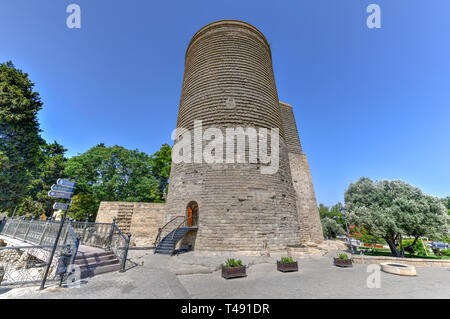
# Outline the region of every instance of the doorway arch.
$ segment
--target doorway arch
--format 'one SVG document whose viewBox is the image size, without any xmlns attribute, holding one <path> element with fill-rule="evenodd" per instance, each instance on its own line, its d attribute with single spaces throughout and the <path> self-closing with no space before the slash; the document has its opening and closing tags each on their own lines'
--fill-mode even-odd
<svg viewBox="0 0 450 319">
<path fill-rule="evenodd" d="M 198 227 L 199 207 L 196 201 L 193 201 L 189 202 L 186 208 L 186 225 L 189 227 Z"/>
</svg>

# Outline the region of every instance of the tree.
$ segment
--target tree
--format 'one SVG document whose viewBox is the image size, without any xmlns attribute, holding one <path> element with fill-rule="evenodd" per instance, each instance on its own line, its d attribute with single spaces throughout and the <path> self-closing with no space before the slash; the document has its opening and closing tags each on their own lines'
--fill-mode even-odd
<svg viewBox="0 0 450 319">
<path fill-rule="evenodd" d="M 159 202 L 163 201 L 163 195 L 159 188 L 159 182 L 152 174 L 150 163 L 150 159 L 148 155 L 137 150 L 128 150 L 120 146 L 107 147 L 103 144 L 99 144 L 80 155 L 70 158 L 67 162 L 65 168 L 65 176 L 71 178 L 79 177 L 76 190 L 76 194 L 80 193 L 93 195 L 97 201 L 125 201 L 148 202 Z"/>
<path fill-rule="evenodd" d="M 322 224 L 323 233 L 326 238 L 335 238 L 338 236 L 343 235 L 346 233 L 345 232 L 341 225 L 337 223 L 334 219 L 328 218 L 324 218 L 321 220 Z"/>
<path fill-rule="evenodd" d="M 167 144 L 163 144 L 160 149 L 160 150 L 156 152 L 151 156 L 150 160 L 150 164 L 153 176 L 158 180 L 159 184 L 158 188 L 161 194 L 166 195 L 168 187 L 171 165 L 171 156 L 172 148 Z"/>
<path fill-rule="evenodd" d="M 78 194 L 73 196 L 71 205 L 68 212 L 68 215 L 76 220 L 84 220 L 88 217 L 90 221 L 95 221 L 95 220 L 99 206 L 99 201 L 91 194 Z"/>
<path fill-rule="evenodd" d="M 0 147 L 2 167 L 0 182 L 0 209 L 5 209 L 11 211 L 13 207 L 17 205 L 21 202 L 34 173 L 38 166 L 40 147 L 44 142 L 40 135 L 40 131 L 37 116 L 38 111 L 42 109 L 42 104 L 39 93 L 33 90 L 34 85 L 28 77 L 28 74 L 23 72 L 15 67 L 12 62 L 0 63 Z"/>
<path fill-rule="evenodd" d="M 337 204 L 333 206 L 332 206 L 330 210 L 328 207 L 323 204 L 319 204 L 319 211 L 320 219 L 322 220 L 326 218 L 332 219 L 338 223 L 344 230 L 346 226 L 345 221 L 343 215 L 340 211 L 342 205 L 339 201 Z"/>
<path fill-rule="evenodd" d="M 17 217 L 18 216 L 35 217 L 37 218 L 41 216 L 45 211 L 43 205 L 29 196 L 28 196 L 23 199 L 16 212 Z"/>
<path fill-rule="evenodd" d="M 390 248 L 393 256 L 404 256 L 404 251 L 412 248 L 421 236 L 440 237 L 448 233 L 448 215 L 441 201 L 437 198 L 424 194 L 421 190 L 402 181 L 396 180 L 392 181 L 384 180 L 373 183 L 371 179 L 363 177 L 356 182 L 351 184 L 345 193 L 345 199 L 346 207 L 349 213 L 349 220 L 357 226 L 362 226 L 373 236 L 385 239 Z M 410 246 L 404 248 L 402 241 L 402 236 L 414 236 L 414 240 Z"/>
<path fill-rule="evenodd" d="M 51 215 L 55 199 L 48 196 L 48 192 L 53 184 L 55 184 L 58 178 L 64 177 L 64 172 L 65 164 L 67 160 L 64 155 L 67 150 L 60 144 L 55 141 L 49 144 L 46 143 L 41 146 L 40 159 L 40 163 L 31 182 L 28 187 L 28 195 L 41 203 L 47 216 Z"/>
<path fill-rule="evenodd" d="M 441 200 L 445 207 L 446 207 L 448 214 L 449 216 L 450 214 L 450 196 L 445 197 L 447 198 L 442 198 Z"/>
</svg>

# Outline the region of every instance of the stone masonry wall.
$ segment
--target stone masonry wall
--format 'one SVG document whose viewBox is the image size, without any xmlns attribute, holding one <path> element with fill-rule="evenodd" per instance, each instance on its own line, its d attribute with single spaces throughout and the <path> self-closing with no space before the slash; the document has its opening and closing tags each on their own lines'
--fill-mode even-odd
<svg viewBox="0 0 450 319">
<path fill-rule="evenodd" d="M 144 246 L 152 246 L 158 232 L 158 228 L 163 226 L 165 213 L 165 203 L 153 203 L 131 202 L 101 202 L 97 215 L 96 222 L 100 222 L 111 223 L 114 217 L 117 217 L 116 223 L 123 232 L 132 234 L 131 241 L 132 245 L 141 247 Z"/>
<path fill-rule="evenodd" d="M 307 158 L 305 154 L 299 154 L 289 153 L 289 158 L 293 183 L 295 189 L 297 193 L 297 207 L 301 231 L 301 239 L 303 243 L 308 242 L 320 243 L 323 242 L 323 233 L 315 194 Z"/>
<path fill-rule="evenodd" d="M 300 140 L 293 111 L 292 106 L 286 103 L 280 102 L 280 107 L 286 139 L 289 151 L 289 161 L 293 185 L 296 191 L 297 198 L 296 203 L 301 232 L 301 239 L 302 243 L 310 242 L 319 243 L 323 242 L 323 233 L 315 194 L 310 171 L 306 155 L 302 151 Z"/>
</svg>

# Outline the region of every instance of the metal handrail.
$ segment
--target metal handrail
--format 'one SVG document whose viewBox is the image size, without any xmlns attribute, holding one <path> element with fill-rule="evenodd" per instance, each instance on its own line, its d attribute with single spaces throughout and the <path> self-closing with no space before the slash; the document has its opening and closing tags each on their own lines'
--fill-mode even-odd
<svg viewBox="0 0 450 319">
<path fill-rule="evenodd" d="M 180 227 L 186 223 L 186 219 L 184 219 L 172 232 L 172 239 L 173 239 L 175 234 Z"/>
<path fill-rule="evenodd" d="M 118 225 L 114 223 L 113 225 L 114 227 L 122 237 L 126 240 L 127 240 L 127 236 L 125 236 L 118 226 L 116 226 Z"/>
<path fill-rule="evenodd" d="M 131 235 L 130 232 L 126 237 L 120 229 L 115 222 L 115 218 L 114 221 L 112 225 L 113 227 L 112 234 L 115 230 L 125 241 L 126 245 L 124 248 L 124 251 L 121 259 L 121 263 L 119 272 L 123 272 L 125 271 L 127 256 L 129 248 Z"/>
<path fill-rule="evenodd" d="M 162 231 L 171 223 L 175 220 L 179 218 L 181 218 L 185 219 L 185 218 L 184 214 L 183 216 L 179 215 L 181 216 L 177 216 L 168 221 L 163 227 L 159 228 L 157 236 L 154 242 L 155 247 L 159 242 L 160 242 L 161 238 L 160 239 Z M 183 221 L 184 223 L 184 220 Z"/>
</svg>

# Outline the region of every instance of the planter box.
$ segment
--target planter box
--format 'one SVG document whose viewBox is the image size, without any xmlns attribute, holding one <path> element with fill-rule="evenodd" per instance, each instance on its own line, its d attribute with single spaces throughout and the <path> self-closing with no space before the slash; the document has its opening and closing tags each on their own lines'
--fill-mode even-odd
<svg viewBox="0 0 450 319">
<path fill-rule="evenodd" d="M 225 267 L 223 264 L 222 266 L 222 277 L 226 279 L 237 278 L 242 277 L 246 277 L 246 266 L 230 267 Z"/>
<path fill-rule="evenodd" d="M 334 258 L 334 265 L 340 267 L 352 267 L 352 259 L 346 259 L 348 260 L 338 258 Z"/>
<path fill-rule="evenodd" d="M 277 261 L 277 270 L 283 272 L 291 272 L 298 271 L 298 265 L 297 261 L 289 263 L 282 263 L 281 261 Z"/>
</svg>

